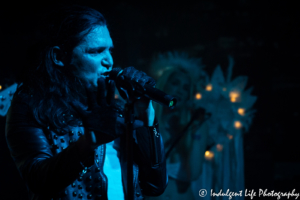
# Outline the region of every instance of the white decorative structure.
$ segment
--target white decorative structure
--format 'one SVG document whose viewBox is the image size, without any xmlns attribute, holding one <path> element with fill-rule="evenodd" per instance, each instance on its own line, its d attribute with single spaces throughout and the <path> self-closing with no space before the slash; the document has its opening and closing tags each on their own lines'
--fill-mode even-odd
<svg viewBox="0 0 300 200">
<path fill-rule="evenodd" d="M 234 59 L 230 56 L 228 57 L 229 61 L 228 69 L 225 78 L 220 66 L 216 67 L 211 77 L 203 70 L 204 66 L 200 59 L 192 59 L 186 53 L 170 52 L 167 55 L 161 54 L 151 63 L 151 76 L 157 79 L 168 69 L 179 67 L 184 68 L 190 74 L 192 81 L 195 85 L 196 91 L 193 105 L 195 109 L 200 107 L 204 108 L 206 112 L 211 113 L 211 117 L 207 122 L 209 126 L 209 132 L 210 138 L 214 144 L 209 150 L 204 153 L 205 161 L 203 166 L 202 173 L 198 180 L 192 182 L 192 188 L 196 199 L 208 200 L 217 199 L 228 200 L 229 196 L 214 197 L 213 199 L 210 195 L 212 189 L 217 194 L 222 190 L 225 194 L 228 189 L 232 192 L 244 191 L 244 173 L 243 140 L 243 133 L 248 131 L 252 121 L 255 111 L 252 107 L 258 97 L 250 95 L 253 88 L 245 89 L 247 82 L 247 76 L 239 76 L 232 80 L 231 79 L 234 63 Z M 208 194 L 204 197 L 199 197 L 199 189 L 206 189 Z M 238 197 L 239 200 L 245 197 Z M 236 196 L 231 198 L 236 200 Z"/>
<path fill-rule="evenodd" d="M 165 71 L 170 69 L 173 68 L 180 68 L 184 69 L 188 72 L 192 79 L 193 84 L 196 81 L 202 80 L 203 82 L 207 82 L 208 77 L 206 73 L 203 69 L 205 66 L 202 62 L 202 58 L 191 58 L 187 53 L 174 51 L 175 52 L 167 52 L 167 54 L 159 54 L 158 56 L 154 57 L 151 63 L 150 69 L 150 73 L 153 78 L 158 79 Z"/>
<path fill-rule="evenodd" d="M 219 193 L 221 189 L 225 194 L 228 189 L 233 192 L 244 191 L 244 168 L 243 145 L 243 133 L 248 131 L 252 121 L 255 111 L 251 108 L 255 102 L 257 97 L 251 95 L 252 88 L 244 91 L 247 81 L 247 76 L 239 76 L 231 81 L 232 70 L 234 63 L 233 58 L 229 56 L 229 64 L 226 81 L 220 66 L 217 66 L 208 82 L 206 82 L 206 88 L 197 93 L 198 97 L 201 96 L 201 98 L 195 98 L 197 107 L 202 107 L 208 112 L 212 114 L 210 119 L 208 120 L 210 135 L 215 144 L 209 151 L 209 155 L 214 155 L 213 159 L 205 155 L 206 161 L 205 161 L 202 173 L 199 179 L 193 182 L 193 188 L 196 194 L 195 198 L 199 198 L 197 191 L 201 189 L 206 189 L 209 194 L 210 194 L 212 188 L 214 192 Z M 201 199 L 212 199 L 211 195 L 208 195 Z M 217 197 L 217 199 L 228 199 L 227 195 L 222 197 Z M 238 199 L 243 199 L 243 197 L 239 197 Z"/>
</svg>

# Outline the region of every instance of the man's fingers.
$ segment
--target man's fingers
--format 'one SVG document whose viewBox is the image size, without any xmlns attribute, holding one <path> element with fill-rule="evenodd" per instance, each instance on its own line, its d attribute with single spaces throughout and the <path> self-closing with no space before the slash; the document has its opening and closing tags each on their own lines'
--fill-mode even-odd
<svg viewBox="0 0 300 200">
<path fill-rule="evenodd" d="M 154 79 L 151 77 L 149 77 L 147 81 L 147 84 L 152 86 L 155 87 L 156 83 Z"/>
<path fill-rule="evenodd" d="M 145 86 L 143 85 L 148 84 L 154 87 L 156 84 L 154 79 L 146 74 L 145 72 L 137 70 L 133 67 L 128 67 L 124 69 L 122 74 L 128 78 L 129 79 L 133 81 L 138 82 L 141 86 Z"/>
<path fill-rule="evenodd" d="M 144 86 L 146 83 L 148 79 L 148 77 L 146 73 L 144 72 L 140 72 L 139 76 L 136 77 L 136 81 L 142 86 Z"/>
</svg>

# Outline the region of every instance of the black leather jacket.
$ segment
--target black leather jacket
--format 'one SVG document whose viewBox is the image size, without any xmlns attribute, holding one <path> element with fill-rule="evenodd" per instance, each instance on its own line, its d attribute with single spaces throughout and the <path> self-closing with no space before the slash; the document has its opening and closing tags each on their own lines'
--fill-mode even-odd
<svg viewBox="0 0 300 200">
<path fill-rule="evenodd" d="M 48 127 L 42 127 L 37 124 L 27 103 L 30 101 L 30 96 L 21 98 L 16 92 L 12 101 L 11 106 L 8 112 L 6 122 L 6 137 L 9 149 L 17 167 L 23 179 L 26 183 L 29 193 L 29 198 L 33 200 L 76 199 L 96 199 L 107 200 L 107 178 L 103 171 L 103 166 L 105 155 L 105 144 L 101 145 L 94 151 L 94 155 L 89 159 L 90 167 L 84 170 L 83 162 L 78 158 L 79 151 L 74 145 L 79 138 L 84 134 L 84 126 L 70 127 L 69 125 L 66 129 L 54 130 Z M 135 130 L 134 155 L 133 175 L 135 200 L 143 199 L 145 195 L 148 196 L 157 196 L 163 193 L 167 185 L 168 180 L 166 169 L 164 150 L 161 136 L 154 131 L 147 127 L 141 127 Z M 122 136 L 115 140 L 114 146 L 117 150 L 121 165 L 124 194 L 126 193 L 126 157 L 124 149 L 125 141 L 125 137 Z"/>
</svg>

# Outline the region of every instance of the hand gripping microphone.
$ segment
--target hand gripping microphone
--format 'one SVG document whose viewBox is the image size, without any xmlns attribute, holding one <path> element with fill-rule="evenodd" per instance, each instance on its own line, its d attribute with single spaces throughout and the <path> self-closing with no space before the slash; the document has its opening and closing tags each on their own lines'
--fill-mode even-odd
<svg viewBox="0 0 300 200">
<path fill-rule="evenodd" d="M 172 109 L 176 105 L 177 101 L 178 100 L 174 97 L 169 95 L 158 89 L 154 88 L 154 87 L 147 84 L 146 83 L 143 87 L 138 83 L 134 81 L 125 79 L 122 76 L 122 72 L 124 71 L 120 68 L 113 68 L 108 74 L 108 79 L 114 80 L 118 88 L 124 89 L 127 91 L 131 90 L 136 97 L 144 96 L 164 106 L 166 106 Z"/>
</svg>

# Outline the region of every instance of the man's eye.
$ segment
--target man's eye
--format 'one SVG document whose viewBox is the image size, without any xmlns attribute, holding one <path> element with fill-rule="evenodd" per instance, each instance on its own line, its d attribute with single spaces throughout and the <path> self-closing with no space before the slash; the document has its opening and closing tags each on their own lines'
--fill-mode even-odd
<svg viewBox="0 0 300 200">
<path fill-rule="evenodd" d="M 99 54 L 104 52 L 105 51 L 107 50 L 104 48 L 99 48 L 101 49 L 90 49 L 88 52 L 88 53 L 93 54 Z M 112 48 L 110 48 L 109 50 L 108 48 L 109 53 L 112 54 Z"/>
<path fill-rule="evenodd" d="M 91 54 L 96 54 L 100 52 L 97 50 L 91 50 L 87 52 Z"/>
<path fill-rule="evenodd" d="M 93 54 L 98 54 L 103 52 L 105 50 L 102 48 L 98 48 L 100 49 L 90 49 L 88 52 L 88 53 Z"/>
</svg>

